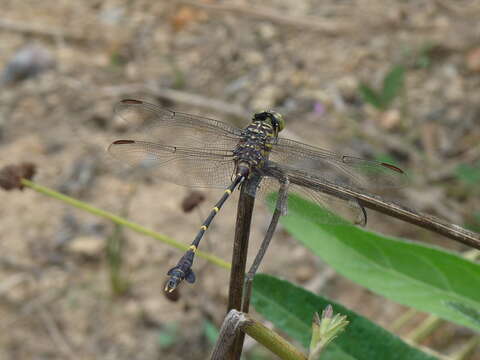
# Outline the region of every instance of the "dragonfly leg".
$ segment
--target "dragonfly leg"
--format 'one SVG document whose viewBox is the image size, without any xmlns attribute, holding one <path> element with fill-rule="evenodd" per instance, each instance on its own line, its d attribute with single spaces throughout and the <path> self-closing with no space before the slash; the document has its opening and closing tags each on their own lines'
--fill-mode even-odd
<svg viewBox="0 0 480 360">
<path fill-rule="evenodd" d="M 365 227 L 367 223 L 367 214 L 365 209 L 357 200 L 353 198 L 349 200 L 350 205 L 353 207 L 358 209 L 359 211 L 355 220 L 355 225 L 358 225 L 362 227 Z"/>
<path fill-rule="evenodd" d="M 288 178 L 281 183 L 280 187 L 276 204 L 276 209 L 281 212 L 279 213 L 283 216 L 286 216 L 288 212 L 288 190 L 289 182 Z"/>
<path fill-rule="evenodd" d="M 284 215 L 283 210 L 286 214 L 287 205 L 289 181 L 286 177 L 280 184 L 280 186 L 275 209 L 268 229 L 264 239 L 256 256 L 246 276 L 244 297 L 242 303 L 242 312 L 248 313 L 249 304 L 251 293 L 253 279 L 267 250 L 281 215 Z"/>
</svg>

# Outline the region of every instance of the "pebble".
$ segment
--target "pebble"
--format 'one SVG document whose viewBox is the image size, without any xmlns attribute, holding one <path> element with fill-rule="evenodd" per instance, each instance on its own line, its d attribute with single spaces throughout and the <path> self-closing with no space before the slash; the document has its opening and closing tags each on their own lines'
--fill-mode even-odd
<svg viewBox="0 0 480 360">
<path fill-rule="evenodd" d="M 70 242 L 68 248 L 69 252 L 76 255 L 89 257 L 94 258 L 99 257 L 103 252 L 105 244 L 105 240 L 102 238 L 94 236 L 82 236 L 76 238 Z"/>
<path fill-rule="evenodd" d="M 401 115 L 399 110 L 397 109 L 393 109 L 382 112 L 380 115 L 379 120 L 380 125 L 385 129 L 391 129 L 395 127 L 400 124 L 401 119 Z"/>
<path fill-rule="evenodd" d="M 480 46 L 469 51 L 466 56 L 466 63 L 467 69 L 473 72 L 480 72 Z"/>
<path fill-rule="evenodd" d="M 300 265 L 302 266 L 298 266 L 295 270 L 295 280 L 301 283 L 305 282 L 311 279 L 314 274 L 314 270 L 313 270 L 312 266 L 304 265 Z"/>
<path fill-rule="evenodd" d="M 7 64 L 0 77 L 0 86 L 22 81 L 35 76 L 55 66 L 55 59 L 49 50 L 37 44 L 27 44 L 15 53 L 14 55 Z"/>
</svg>

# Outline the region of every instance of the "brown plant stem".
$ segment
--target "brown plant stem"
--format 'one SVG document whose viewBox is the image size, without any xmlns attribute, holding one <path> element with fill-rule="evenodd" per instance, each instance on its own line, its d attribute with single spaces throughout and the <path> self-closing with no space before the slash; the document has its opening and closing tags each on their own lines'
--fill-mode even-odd
<svg viewBox="0 0 480 360">
<path fill-rule="evenodd" d="M 247 193 L 247 189 L 251 184 L 251 180 L 246 180 L 241 186 L 237 212 L 234 243 L 232 257 L 232 261 L 229 291 L 228 311 L 234 309 L 240 311 L 242 306 L 242 299 L 249 239 L 250 229 L 253 210 L 255 198 Z M 229 352 L 227 359 L 239 359 L 242 351 L 244 336 L 243 332 L 237 333 L 235 341 Z"/>
</svg>

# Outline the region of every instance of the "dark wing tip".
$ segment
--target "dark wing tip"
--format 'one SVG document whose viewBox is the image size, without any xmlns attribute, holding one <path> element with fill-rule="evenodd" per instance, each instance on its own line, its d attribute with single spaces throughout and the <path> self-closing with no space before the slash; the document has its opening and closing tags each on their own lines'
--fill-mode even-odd
<svg viewBox="0 0 480 360">
<path fill-rule="evenodd" d="M 136 142 L 133 140 L 117 140 L 113 142 L 112 145 L 117 145 L 128 144 L 132 144 Z"/>
<path fill-rule="evenodd" d="M 382 162 L 381 165 L 390 169 L 396 172 L 403 174 L 404 172 L 403 170 L 393 165 L 386 163 Z"/>
<path fill-rule="evenodd" d="M 125 104 L 130 104 L 139 105 L 143 104 L 143 101 L 132 99 L 124 99 L 120 101 L 120 103 Z"/>
</svg>

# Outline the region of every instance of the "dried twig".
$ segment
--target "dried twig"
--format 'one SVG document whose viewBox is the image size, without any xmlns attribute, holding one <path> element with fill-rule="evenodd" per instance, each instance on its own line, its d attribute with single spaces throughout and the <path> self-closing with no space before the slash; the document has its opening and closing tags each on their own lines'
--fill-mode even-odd
<svg viewBox="0 0 480 360">
<path fill-rule="evenodd" d="M 330 35 L 339 35 L 347 31 L 352 29 L 352 26 L 346 22 L 342 22 L 311 17 L 304 16 L 304 17 L 284 15 L 267 8 L 255 6 L 256 7 L 230 4 L 207 3 L 189 0 L 177 0 L 177 3 L 196 7 L 211 11 L 235 13 L 274 22 L 283 25 L 319 32 Z"/>
<path fill-rule="evenodd" d="M 474 1 L 470 2 L 466 2 L 458 3 L 450 1 L 442 0 L 436 0 L 436 2 L 439 6 L 444 8 L 445 9 L 453 12 L 458 15 L 465 15 L 474 14 L 479 11 L 480 11 L 480 5 L 479 3 Z"/>
<path fill-rule="evenodd" d="M 232 258 L 232 268 L 229 299 L 229 310 L 239 308 L 236 306 L 240 306 L 244 314 L 248 313 L 252 288 L 252 284 L 254 276 L 267 250 L 281 215 L 286 213 L 286 205 L 288 193 L 288 180 L 281 184 L 275 210 L 267 232 L 259 250 L 244 282 L 244 278 L 246 258 L 248 247 L 248 239 L 250 228 L 251 214 L 253 210 L 254 199 L 245 193 L 248 186 L 256 186 L 257 179 L 254 178 L 242 186 L 242 193 L 239 203 L 234 251 Z M 244 333 L 238 332 L 235 341 L 229 355 L 231 359 L 239 359 L 242 351 L 244 339 Z M 237 266 L 239 272 L 233 272 Z M 243 285 L 245 282 L 245 289 L 243 292 Z"/>
<path fill-rule="evenodd" d="M 241 310 L 242 305 L 243 291 L 245 273 L 251 222 L 255 198 L 247 193 L 248 186 L 253 186 L 257 179 L 253 178 L 245 181 L 241 186 L 240 195 L 238 205 L 234 244 L 232 254 L 232 262 L 229 289 L 228 311 L 233 309 L 237 310 Z M 233 345 L 230 350 L 228 359 L 239 359 L 242 351 L 244 337 L 244 333 L 238 333 Z"/>
<path fill-rule="evenodd" d="M 84 42 L 89 40 L 89 38 L 72 32 L 68 30 L 64 29 L 59 29 L 37 24 L 33 24 L 26 22 L 20 22 L 4 19 L 0 19 L 0 29 L 15 32 L 19 32 L 28 35 L 36 35 L 55 39 L 64 39 L 72 41 L 80 42 Z"/>
<path fill-rule="evenodd" d="M 43 306 L 39 306 L 38 312 L 45 326 L 48 333 L 57 347 L 63 354 L 65 356 L 72 359 L 76 358 L 76 353 L 74 349 L 70 345 L 53 318 L 49 312 Z"/>
<path fill-rule="evenodd" d="M 432 216 L 418 212 L 414 210 L 393 202 L 385 200 L 378 196 L 361 191 L 345 186 L 340 186 L 336 184 L 315 176 L 311 176 L 310 179 L 306 179 L 303 175 L 297 176 L 293 172 L 288 175 L 290 183 L 317 190 L 342 199 L 356 199 L 362 207 L 371 209 L 419 226 L 474 248 L 480 249 L 480 234 L 472 232 L 457 225 L 449 223 Z"/>
<path fill-rule="evenodd" d="M 246 320 L 245 314 L 235 310 L 231 310 L 225 317 L 221 327 L 219 335 L 211 356 L 211 360 L 225 359 L 226 355 L 235 339 L 242 325 Z"/>
<path fill-rule="evenodd" d="M 101 88 L 101 92 L 110 96 L 123 96 L 138 92 L 144 92 L 149 93 L 160 98 L 166 99 L 176 103 L 194 106 L 231 115 L 238 117 L 244 117 L 251 112 L 238 105 L 225 102 L 182 91 L 167 88 L 163 88 L 151 82 L 140 83 L 120 85 L 105 87 Z"/>
<path fill-rule="evenodd" d="M 27 280 L 25 273 L 18 273 L 12 275 L 0 282 L 0 296 L 3 296 L 3 294 L 8 292 L 11 289 L 22 283 Z"/>
</svg>

